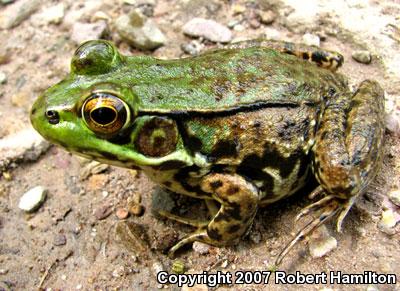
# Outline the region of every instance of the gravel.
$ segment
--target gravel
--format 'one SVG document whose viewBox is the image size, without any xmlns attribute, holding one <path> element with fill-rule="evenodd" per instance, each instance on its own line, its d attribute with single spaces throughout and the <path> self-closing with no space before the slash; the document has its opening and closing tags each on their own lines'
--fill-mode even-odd
<svg viewBox="0 0 400 291">
<path fill-rule="evenodd" d="M 356 61 L 360 63 L 367 64 L 371 63 L 372 57 L 370 52 L 365 50 L 360 50 L 358 51 L 354 51 L 352 54 L 352 58 Z"/>
<path fill-rule="evenodd" d="M 164 45 L 167 40 L 164 34 L 151 19 L 149 19 L 137 10 L 133 10 L 129 15 L 123 15 L 118 18 L 115 22 L 116 29 L 122 39 L 132 46 L 144 50 L 152 50 Z"/>
<path fill-rule="evenodd" d="M 23 210 L 27 212 L 32 212 L 38 209 L 44 202 L 46 198 L 47 192 L 47 191 L 44 187 L 40 186 L 35 186 L 37 187 L 32 188 L 21 196 L 18 206 L 21 210 Z"/>
<path fill-rule="evenodd" d="M 232 32 L 225 26 L 213 20 L 201 18 L 193 18 L 182 27 L 184 34 L 194 37 L 202 37 L 213 42 L 217 42 L 226 43 L 232 41 Z"/>
</svg>

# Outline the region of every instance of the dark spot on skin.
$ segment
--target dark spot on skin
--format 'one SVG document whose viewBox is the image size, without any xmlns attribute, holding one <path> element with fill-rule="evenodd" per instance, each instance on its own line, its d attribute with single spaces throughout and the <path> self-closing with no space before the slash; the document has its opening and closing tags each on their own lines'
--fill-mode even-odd
<svg viewBox="0 0 400 291">
<path fill-rule="evenodd" d="M 240 212 L 241 208 L 239 204 L 234 202 L 230 202 L 232 203 L 229 203 L 229 207 L 224 208 L 225 213 L 229 216 L 236 220 L 237 220 L 241 221 L 242 219 L 241 213 Z"/>
<path fill-rule="evenodd" d="M 230 226 L 229 227 L 227 231 L 230 235 L 231 234 L 238 232 L 241 228 L 242 226 L 239 224 L 235 224 Z"/>
<path fill-rule="evenodd" d="M 174 180 L 182 186 L 182 188 L 189 192 L 196 193 L 199 199 L 200 198 L 208 198 L 212 195 L 208 193 L 203 191 L 199 185 L 191 185 L 187 182 L 189 179 L 189 173 L 193 172 L 197 172 L 201 169 L 197 166 L 191 166 L 189 167 L 185 167 L 180 169 L 174 176 Z"/>
<path fill-rule="evenodd" d="M 227 222 L 231 221 L 232 217 L 227 214 L 228 213 L 222 212 L 215 216 L 214 221 L 215 222 L 219 222 L 223 221 Z"/>
<path fill-rule="evenodd" d="M 228 196 L 229 195 L 233 195 L 239 192 L 239 187 L 231 185 L 231 187 L 230 185 L 227 191 Z"/>
<path fill-rule="evenodd" d="M 216 190 L 222 186 L 223 184 L 222 182 L 218 180 L 218 181 L 211 182 L 210 185 L 211 189 L 215 191 Z"/>
<path fill-rule="evenodd" d="M 320 140 L 323 141 L 326 137 L 328 133 L 327 131 L 323 131 L 321 135 Z"/>
<path fill-rule="evenodd" d="M 259 121 L 255 121 L 253 126 L 255 127 L 253 128 L 257 128 L 261 127 L 262 123 Z"/>
<path fill-rule="evenodd" d="M 212 228 L 208 228 L 207 231 L 208 236 L 212 239 L 219 241 L 222 240 L 222 235 L 220 234 L 219 233 L 217 229 Z"/>
<path fill-rule="evenodd" d="M 317 51 L 312 53 L 312 61 L 316 63 L 321 65 L 323 62 L 327 62 L 327 59 L 325 53 L 321 51 Z"/>
<path fill-rule="evenodd" d="M 181 168 L 186 166 L 186 163 L 182 161 L 176 160 L 169 160 L 171 161 L 166 161 L 157 166 L 152 167 L 157 170 L 163 171 L 177 169 Z"/>
<path fill-rule="evenodd" d="M 33 109 L 32 107 L 31 113 L 32 115 L 35 114 L 36 110 L 35 106 Z"/>
<path fill-rule="evenodd" d="M 238 151 L 238 147 L 239 141 L 238 143 L 237 138 L 236 138 L 232 140 L 223 140 L 218 142 L 214 147 L 210 155 L 211 160 L 212 159 L 217 159 L 225 157 L 233 157 L 237 156 Z"/>
<path fill-rule="evenodd" d="M 304 60 L 308 60 L 309 58 L 309 54 L 307 52 L 303 52 L 302 57 Z"/>
</svg>

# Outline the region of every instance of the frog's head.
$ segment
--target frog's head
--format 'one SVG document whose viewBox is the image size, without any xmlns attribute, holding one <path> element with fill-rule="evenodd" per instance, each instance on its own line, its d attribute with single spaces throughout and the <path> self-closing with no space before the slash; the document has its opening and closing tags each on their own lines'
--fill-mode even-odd
<svg viewBox="0 0 400 291">
<path fill-rule="evenodd" d="M 127 167 L 160 166 L 167 164 L 191 164 L 191 159 L 184 148 L 176 125 L 173 120 L 161 117 L 151 116 L 138 116 L 139 100 L 131 89 L 124 73 L 126 57 L 120 55 L 114 45 L 107 41 L 97 40 L 84 43 L 77 49 L 71 63 L 71 73 L 67 78 L 45 91 L 33 105 L 31 113 L 31 121 L 34 128 L 48 140 L 65 148 L 69 151 L 105 162 Z"/>
</svg>

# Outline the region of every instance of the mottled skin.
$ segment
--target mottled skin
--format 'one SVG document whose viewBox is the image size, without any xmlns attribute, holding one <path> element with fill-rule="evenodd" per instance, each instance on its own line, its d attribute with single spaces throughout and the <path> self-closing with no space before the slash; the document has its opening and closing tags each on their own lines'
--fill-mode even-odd
<svg viewBox="0 0 400 291">
<path fill-rule="evenodd" d="M 210 210 L 211 221 L 194 221 L 163 212 L 165 216 L 198 227 L 198 230 L 184 238 L 171 249 L 171 254 L 187 242 L 200 241 L 219 246 L 235 243 L 247 232 L 259 207 L 291 195 L 306 184 L 310 168 L 320 185 L 310 196 L 323 194 L 322 199 L 303 210 L 299 217 L 314 211 L 318 216 L 302 230 L 277 259 L 277 264 L 296 242 L 335 214 L 339 214 L 338 227 L 354 201 L 365 189 L 378 170 L 382 154 L 383 124 L 383 91 L 375 81 L 364 81 L 355 93 L 350 92 L 345 77 L 334 72 L 344 61 L 341 55 L 316 48 L 278 42 L 259 40 L 232 44 L 223 49 L 213 50 L 196 57 L 173 60 L 161 60 L 148 56 L 122 57 L 111 43 L 99 40 L 84 43 L 76 52 L 71 62 L 71 73 L 66 79 L 50 88 L 37 100 L 32 109 L 31 119 L 34 127 L 46 138 L 72 152 L 108 163 L 130 168 L 140 168 L 153 180 L 163 187 L 177 193 L 205 199 Z"/>
</svg>

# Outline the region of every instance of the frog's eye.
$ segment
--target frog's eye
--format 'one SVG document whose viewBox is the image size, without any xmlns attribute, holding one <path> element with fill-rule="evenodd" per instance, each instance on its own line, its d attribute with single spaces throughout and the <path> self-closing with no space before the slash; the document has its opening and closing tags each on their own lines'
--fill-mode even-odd
<svg viewBox="0 0 400 291">
<path fill-rule="evenodd" d="M 88 75 L 103 74 L 107 73 L 120 66 L 123 61 L 123 57 L 112 43 L 104 40 L 92 40 L 84 43 L 76 50 L 71 62 L 71 71 L 79 75 Z"/>
<path fill-rule="evenodd" d="M 130 114 L 128 106 L 119 98 L 108 93 L 94 93 L 85 101 L 82 107 L 82 116 L 88 128 L 97 134 L 111 137 L 120 131 L 128 123 Z"/>
</svg>

